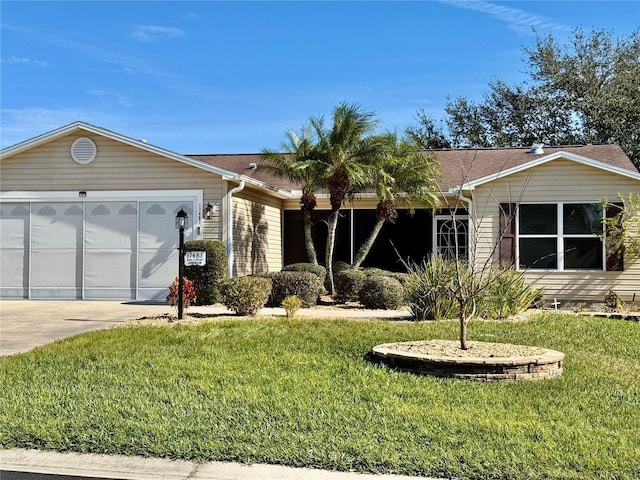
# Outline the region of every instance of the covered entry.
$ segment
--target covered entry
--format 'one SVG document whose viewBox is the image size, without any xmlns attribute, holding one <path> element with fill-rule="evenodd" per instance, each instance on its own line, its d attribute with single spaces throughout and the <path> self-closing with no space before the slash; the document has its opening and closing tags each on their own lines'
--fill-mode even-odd
<svg viewBox="0 0 640 480">
<path fill-rule="evenodd" d="M 136 299 L 145 300 L 161 300 L 166 296 L 167 288 L 177 273 L 178 257 L 178 234 L 174 227 L 176 212 L 183 207 L 192 220 L 193 227 L 185 232 L 186 239 L 195 238 L 193 233 L 199 226 L 199 218 L 193 218 L 201 211 L 202 195 L 201 191 L 155 191 L 151 192 L 113 191 L 109 192 L 50 192 L 3 195 L 0 211 L 0 285 L 2 298 Z"/>
</svg>

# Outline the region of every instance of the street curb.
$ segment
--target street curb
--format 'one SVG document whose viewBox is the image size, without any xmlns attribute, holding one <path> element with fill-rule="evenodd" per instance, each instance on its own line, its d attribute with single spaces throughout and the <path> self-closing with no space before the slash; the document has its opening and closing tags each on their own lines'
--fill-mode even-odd
<svg viewBox="0 0 640 480">
<path fill-rule="evenodd" d="M 257 464 L 248 465 L 228 462 L 210 462 L 202 463 L 191 461 L 118 455 L 82 454 L 72 452 L 62 453 L 47 451 L 20 449 L 0 450 L 0 469 L 7 471 L 25 472 L 55 475 L 66 475 L 84 477 L 94 477 L 133 480 L 314 480 L 439 480 L 433 478 L 396 475 L 381 475 L 287 467 L 279 465 Z"/>
</svg>

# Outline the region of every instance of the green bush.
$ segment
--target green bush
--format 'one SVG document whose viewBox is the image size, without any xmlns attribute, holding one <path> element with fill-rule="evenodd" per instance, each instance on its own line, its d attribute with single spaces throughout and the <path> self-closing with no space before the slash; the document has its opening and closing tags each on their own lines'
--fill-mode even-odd
<svg viewBox="0 0 640 480">
<path fill-rule="evenodd" d="M 311 263 L 294 263 L 296 264 L 291 264 L 284 267 L 282 271 L 299 271 L 310 272 L 315 274 L 321 279 L 322 283 L 320 294 L 323 295 L 327 294 L 327 290 L 325 287 L 325 282 L 327 279 L 327 274 L 326 269 L 324 266 Z"/>
<path fill-rule="evenodd" d="M 418 320 L 424 320 L 453 318 L 458 316 L 460 307 L 455 295 L 462 284 L 462 289 L 468 292 L 475 292 L 476 315 L 485 318 L 504 318 L 522 311 L 532 306 L 540 297 L 540 291 L 528 285 L 522 273 L 508 267 L 496 266 L 492 267 L 481 274 L 473 270 L 470 264 L 461 260 L 458 264 L 452 260 L 445 260 L 437 255 L 421 266 L 413 266 L 411 273 L 405 284 L 407 303 L 412 314 Z"/>
<path fill-rule="evenodd" d="M 326 276 L 326 269 L 324 266 L 311 263 L 296 263 L 285 266 L 281 271 L 301 271 L 313 273 L 317 275 L 323 282 Z"/>
<path fill-rule="evenodd" d="M 359 301 L 359 292 L 367 277 L 365 273 L 361 270 L 348 269 L 340 272 L 335 283 L 335 300 L 340 303 L 345 303 L 351 301 Z"/>
<path fill-rule="evenodd" d="M 522 273 L 508 267 L 493 266 L 487 276 L 487 286 L 484 290 L 478 306 L 478 315 L 485 318 L 505 318 L 518 313 L 532 306 L 540 298 L 541 291 L 533 288 L 527 284 Z"/>
<path fill-rule="evenodd" d="M 243 277 L 236 277 L 226 280 L 222 285 L 222 290 L 223 304 L 229 309 L 239 315 L 255 315 L 259 309 L 265 306 L 268 297 L 271 290 L 271 282 L 269 278 L 254 276 L 247 276 Z"/>
<path fill-rule="evenodd" d="M 283 271 L 269 274 L 272 284 L 271 293 L 267 302 L 267 306 L 276 307 L 281 306 L 283 300 L 287 297 L 293 295 L 297 296 L 305 307 L 310 307 L 316 305 L 323 285 L 323 281 L 320 277 L 313 273 L 305 271 Z"/>
<path fill-rule="evenodd" d="M 404 288 L 398 280 L 389 276 L 373 275 L 365 280 L 359 292 L 359 298 L 360 302 L 365 308 L 376 309 L 397 309 L 404 304 Z"/>
<path fill-rule="evenodd" d="M 459 309 L 458 304 L 452 294 L 452 290 L 455 286 L 456 273 L 454 263 L 444 260 L 437 255 L 429 261 L 420 265 L 414 265 L 406 282 L 406 294 L 407 304 L 414 318 L 418 320 L 436 320 L 455 317 Z"/>
<path fill-rule="evenodd" d="M 186 276 L 192 280 L 198 293 L 195 303 L 195 305 L 211 305 L 222 301 L 220 290 L 221 284 L 228 278 L 227 269 L 227 255 L 225 246 L 223 242 L 215 240 L 196 240 L 185 242 L 185 251 L 206 251 L 206 264 L 203 266 L 185 266 L 184 271 Z"/>
<path fill-rule="evenodd" d="M 341 272 L 346 270 L 350 270 L 352 268 L 350 264 L 346 262 L 340 261 L 335 261 L 333 264 L 333 272 L 337 279 L 337 275 Z"/>
</svg>

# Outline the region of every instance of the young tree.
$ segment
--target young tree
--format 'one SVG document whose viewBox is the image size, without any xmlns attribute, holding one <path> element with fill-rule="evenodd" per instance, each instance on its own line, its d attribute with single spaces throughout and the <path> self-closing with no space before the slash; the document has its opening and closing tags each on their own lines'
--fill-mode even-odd
<svg viewBox="0 0 640 480">
<path fill-rule="evenodd" d="M 312 237 L 311 225 L 311 215 L 317 203 L 316 192 L 323 184 L 323 174 L 317 169 L 318 164 L 313 162 L 315 145 L 312 128 L 305 126 L 298 132 L 291 130 L 287 133 L 286 141 L 282 142 L 280 151 L 268 149 L 263 149 L 261 167 L 278 177 L 287 179 L 302 186 L 302 195 L 300 201 L 300 206 L 303 213 L 305 246 L 309 262 L 318 264 L 315 248 Z"/>
<path fill-rule="evenodd" d="M 421 151 L 416 144 L 403 139 L 399 140 L 396 134 L 390 133 L 382 136 L 380 141 L 387 143 L 388 153 L 377 157 L 372 174 L 372 181 L 379 201 L 376 208 L 376 221 L 369 236 L 359 249 L 354 260 L 353 268 L 359 268 L 370 250 L 385 222 L 393 220 L 397 215 L 396 207 L 400 205 L 407 205 L 413 212 L 413 207 L 417 205 L 434 209 L 440 202 L 438 191 L 437 179 L 440 175 L 437 159 L 434 155 Z"/>
</svg>

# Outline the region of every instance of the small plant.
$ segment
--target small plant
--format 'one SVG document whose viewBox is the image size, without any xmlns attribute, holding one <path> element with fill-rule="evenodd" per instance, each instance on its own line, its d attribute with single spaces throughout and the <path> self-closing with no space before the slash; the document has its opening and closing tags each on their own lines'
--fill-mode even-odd
<svg viewBox="0 0 640 480">
<path fill-rule="evenodd" d="M 604 300 L 604 304 L 607 310 L 613 312 L 618 312 L 622 310 L 624 303 L 622 299 L 619 294 L 612 290 L 609 290 L 607 294 L 605 295 Z"/>
<path fill-rule="evenodd" d="M 197 292 L 193 282 L 188 279 L 183 277 L 183 309 L 185 310 L 196 301 Z M 166 298 L 166 302 L 171 306 L 177 308 L 179 295 L 179 277 L 174 277 L 173 284 L 169 288 L 169 293 Z"/>
<path fill-rule="evenodd" d="M 297 311 L 301 308 L 302 304 L 301 300 L 295 295 L 291 295 L 282 300 L 281 306 L 285 309 L 287 318 L 290 318 L 294 316 Z"/>
<path fill-rule="evenodd" d="M 271 279 L 262 277 L 235 277 L 227 280 L 222 287 L 223 304 L 229 309 L 239 315 L 255 315 L 259 309 L 265 305 L 271 289 Z"/>
<path fill-rule="evenodd" d="M 404 289 L 399 280 L 388 276 L 375 275 L 368 278 L 360 289 L 359 296 L 360 303 L 366 308 L 375 309 L 398 309 L 404 303 Z"/>
</svg>

